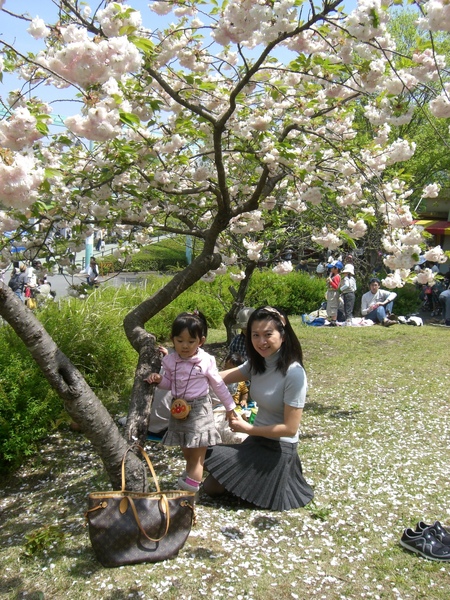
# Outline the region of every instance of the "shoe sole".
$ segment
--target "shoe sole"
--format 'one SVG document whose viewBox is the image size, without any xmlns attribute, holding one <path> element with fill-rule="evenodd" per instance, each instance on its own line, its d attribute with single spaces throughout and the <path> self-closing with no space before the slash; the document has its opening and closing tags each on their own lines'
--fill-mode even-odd
<svg viewBox="0 0 450 600">
<path fill-rule="evenodd" d="M 424 553 L 420 549 L 414 548 L 409 545 L 401 540 L 400 541 L 400 545 L 404 548 L 410 551 L 420 555 L 420 556 L 429 560 L 437 561 L 442 562 L 450 562 L 450 555 L 446 558 L 434 557 Z"/>
</svg>

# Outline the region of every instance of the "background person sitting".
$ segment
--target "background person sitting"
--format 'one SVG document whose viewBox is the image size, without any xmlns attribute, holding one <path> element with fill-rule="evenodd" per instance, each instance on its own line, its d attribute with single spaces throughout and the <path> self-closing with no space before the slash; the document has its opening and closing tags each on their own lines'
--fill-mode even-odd
<svg viewBox="0 0 450 600">
<path fill-rule="evenodd" d="M 227 386 L 237 406 L 241 408 L 247 408 L 248 397 L 249 393 L 248 382 L 244 381 L 232 383 Z M 244 358 L 239 353 L 230 353 L 225 359 L 224 365 L 225 371 L 241 365 L 245 362 Z"/>
<path fill-rule="evenodd" d="M 87 282 L 89 286 L 93 286 L 98 284 L 99 271 L 97 263 L 95 258 L 91 256 L 89 266 L 87 269 Z"/>
<path fill-rule="evenodd" d="M 361 302 L 361 312 L 362 316 L 373 321 L 387 327 L 397 324 L 397 321 L 392 318 L 393 307 L 393 303 L 398 294 L 381 289 L 380 288 L 381 281 L 375 277 L 369 280 L 370 291 L 365 293 L 362 297 Z"/>
<path fill-rule="evenodd" d="M 239 354 L 245 359 L 247 359 L 247 349 L 246 342 L 247 326 L 250 315 L 254 312 L 255 308 L 245 307 L 238 311 L 236 319 L 236 323 L 234 329 L 241 330 L 239 334 L 235 335 L 230 344 L 228 352 L 230 354 Z"/>
</svg>

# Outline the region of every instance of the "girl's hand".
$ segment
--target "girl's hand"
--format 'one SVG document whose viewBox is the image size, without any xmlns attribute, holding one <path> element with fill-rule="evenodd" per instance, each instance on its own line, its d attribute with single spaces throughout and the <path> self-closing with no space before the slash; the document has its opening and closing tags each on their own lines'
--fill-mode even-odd
<svg viewBox="0 0 450 600">
<path fill-rule="evenodd" d="M 231 411 L 234 413 L 229 420 L 229 424 L 231 431 L 236 432 L 246 433 L 250 433 L 253 427 L 253 426 L 240 417 L 235 411 Z"/>
<path fill-rule="evenodd" d="M 158 384 L 161 382 L 162 378 L 162 377 L 160 374 L 156 373 L 151 373 L 148 377 L 143 380 L 150 384 Z"/>
<path fill-rule="evenodd" d="M 158 346 L 158 352 L 164 356 L 167 356 L 168 354 L 168 349 L 162 346 Z"/>
<path fill-rule="evenodd" d="M 228 411 L 226 411 L 226 420 L 227 420 L 229 424 L 232 418 L 237 416 L 237 414 L 233 408 L 232 410 Z"/>
</svg>

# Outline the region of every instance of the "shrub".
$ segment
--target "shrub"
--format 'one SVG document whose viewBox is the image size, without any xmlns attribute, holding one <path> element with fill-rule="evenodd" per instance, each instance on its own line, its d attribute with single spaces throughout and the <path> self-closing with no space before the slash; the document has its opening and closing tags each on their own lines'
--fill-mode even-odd
<svg viewBox="0 0 450 600">
<path fill-rule="evenodd" d="M 112 256 L 107 256 L 99 260 L 100 271 L 103 276 L 111 273 L 120 271 L 133 272 L 150 272 L 154 271 L 167 272 L 173 272 L 182 269 L 187 265 L 186 250 L 186 241 L 184 236 L 177 236 L 172 238 L 167 238 L 143 248 L 137 253 L 132 255 L 126 259 L 125 263 Z"/>
<path fill-rule="evenodd" d="M 397 297 L 394 306 L 394 312 L 398 315 L 406 315 L 415 313 L 419 311 L 421 303 L 420 296 L 419 297 L 420 291 L 414 284 L 407 284 L 402 288 L 396 289 Z"/>
<path fill-rule="evenodd" d="M 196 309 L 203 313 L 207 319 L 208 327 L 213 328 L 220 328 L 223 324 L 224 317 L 232 302 L 232 296 L 228 288 L 232 282 L 229 276 L 221 276 L 216 278 L 213 282 L 198 281 L 166 307 L 146 324 L 146 328 L 154 334 L 159 341 L 169 341 L 172 322 L 178 314 L 185 311 L 190 312 Z"/>
<path fill-rule="evenodd" d="M 306 273 L 300 272 L 294 272 L 281 276 L 267 270 L 254 272 L 245 302 L 248 306 L 272 305 L 284 310 L 289 315 L 298 315 L 311 312 L 317 309 L 324 300 L 326 288 L 326 283 L 324 279 L 313 277 Z"/>
<path fill-rule="evenodd" d="M 116 411 L 121 400 L 125 400 L 129 395 L 137 359 L 136 353 L 127 340 L 123 327 L 123 318 L 136 301 L 134 290 L 128 290 L 126 285 L 120 288 L 104 286 L 92 292 L 85 300 L 74 298 L 66 299 L 58 304 L 54 303 L 47 305 L 40 315 L 41 321 L 58 346 L 84 375 L 88 383 L 110 411 Z"/>
<path fill-rule="evenodd" d="M 146 291 L 127 287 L 117 288 L 105 286 L 91 293 L 86 300 L 68 298 L 56 303 L 50 303 L 36 314 L 62 351 L 69 357 L 110 412 L 122 412 L 127 410 L 137 359 L 136 353 L 127 340 L 122 324 L 123 318 L 130 308 L 140 302 Z M 9 326 L 0 327 L 0 472 L 6 473 L 20 466 L 23 457 L 31 454 L 35 451 L 40 440 L 46 437 L 63 410 L 63 403 L 51 388 L 25 347 Z"/>
<path fill-rule="evenodd" d="M 31 359 L 27 349 L 15 335 L 10 328 L 5 326 L 0 329 L 0 473 L 6 473 L 19 466 L 24 458 L 32 454 L 36 450 L 37 441 L 48 435 L 51 421 L 61 412 L 62 404 L 56 393 L 52 391 L 37 365 Z"/>
</svg>

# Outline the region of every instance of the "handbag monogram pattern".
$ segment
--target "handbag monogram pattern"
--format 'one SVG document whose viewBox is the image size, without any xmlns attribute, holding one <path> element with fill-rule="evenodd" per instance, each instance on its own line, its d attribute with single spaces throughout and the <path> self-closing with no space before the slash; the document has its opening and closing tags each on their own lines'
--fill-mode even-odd
<svg viewBox="0 0 450 600">
<path fill-rule="evenodd" d="M 94 553 L 101 564 L 105 567 L 115 567 L 130 564 L 162 561 L 176 556 L 185 543 L 190 531 L 195 517 L 194 508 L 195 493 L 182 490 L 161 491 L 153 466 L 146 452 L 139 446 L 135 446 L 142 454 L 150 470 L 157 492 L 144 493 L 125 490 L 125 461 L 129 448 L 122 459 L 122 489 L 118 491 L 90 493 L 88 499 L 88 510 L 85 515 L 89 526 L 89 534 Z"/>
</svg>

